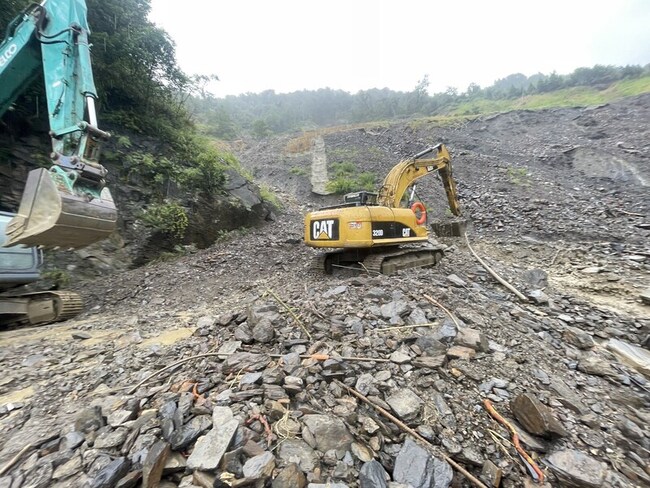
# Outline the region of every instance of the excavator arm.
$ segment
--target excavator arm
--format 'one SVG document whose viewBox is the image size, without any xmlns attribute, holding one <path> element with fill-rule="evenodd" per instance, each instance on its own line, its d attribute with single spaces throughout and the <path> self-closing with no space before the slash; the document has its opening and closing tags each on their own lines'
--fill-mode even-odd
<svg viewBox="0 0 650 488">
<path fill-rule="evenodd" d="M 410 158 L 400 162 L 392 168 L 385 178 L 378 194 L 378 205 L 394 208 L 400 207 L 400 203 L 407 189 L 422 177 L 433 171 L 437 171 L 441 178 L 445 189 L 450 209 L 453 215 L 460 216 L 460 210 L 455 183 L 452 174 L 451 159 L 448 151 L 442 143 L 423 151 Z M 436 157 L 427 159 L 422 158 L 435 151 L 437 152 Z"/>
<path fill-rule="evenodd" d="M 98 128 L 95 107 L 96 92 L 91 65 L 86 6 L 84 0 L 46 0 L 39 4 L 31 4 L 8 27 L 6 36 L 0 45 L 0 117 L 37 76 L 41 68 L 44 76 L 52 147 L 50 170 L 40 169 L 30 171 L 17 215 L 7 226 L 5 247 L 20 244 L 54 247 L 82 247 L 107 237 L 116 228 L 117 212 L 109 190 L 105 186 L 106 169 L 99 162 L 100 145 L 111 136 Z"/>
</svg>

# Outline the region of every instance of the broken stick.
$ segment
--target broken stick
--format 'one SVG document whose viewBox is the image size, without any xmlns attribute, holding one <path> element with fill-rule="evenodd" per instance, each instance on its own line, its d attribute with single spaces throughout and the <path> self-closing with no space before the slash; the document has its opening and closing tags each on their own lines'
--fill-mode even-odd
<svg viewBox="0 0 650 488">
<path fill-rule="evenodd" d="M 500 283 L 505 287 L 512 292 L 523 302 L 529 302 L 528 298 L 520 292 L 512 285 L 504 279 L 499 275 L 484 262 L 477 254 L 470 245 L 469 240 L 466 233 L 464 235 L 467 246 L 470 251 L 473 255 L 486 270 Z"/>
<path fill-rule="evenodd" d="M 365 403 L 371 406 L 381 414 L 390 420 L 401 429 L 411 435 L 433 453 L 441 457 L 455 469 L 469 480 L 472 484 L 478 488 L 487 488 L 487 486 L 471 474 L 463 467 L 438 449 L 421 436 L 413 429 L 409 427 L 386 410 L 369 400 L 355 389 L 346 385 L 338 380 L 333 381 L 344 388 L 351 394 Z"/>
</svg>

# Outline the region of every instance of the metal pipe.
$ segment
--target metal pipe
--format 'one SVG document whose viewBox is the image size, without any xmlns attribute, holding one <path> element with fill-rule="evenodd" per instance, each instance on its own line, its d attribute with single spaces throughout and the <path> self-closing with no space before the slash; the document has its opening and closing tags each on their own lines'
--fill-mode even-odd
<svg viewBox="0 0 650 488">
<path fill-rule="evenodd" d="M 97 119 L 95 105 L 95 99 L 91 96 L 87 96 L 86 98 L 89 121 L 90 125 L 94 126 L 92 127 L 97 127 Z"/>
</svg>

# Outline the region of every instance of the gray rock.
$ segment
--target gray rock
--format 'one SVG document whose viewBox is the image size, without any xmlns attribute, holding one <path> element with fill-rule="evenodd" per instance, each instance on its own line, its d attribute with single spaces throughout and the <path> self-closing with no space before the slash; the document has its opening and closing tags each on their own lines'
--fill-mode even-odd
<svg viewBox="0 0 650 488">
<path fill-rule="evenodd" d="M 566 436 L 567 432 L 559 421 L 555 418 L 551 409 L 544 405 L 531 394 L 519 394 L 511 403 L 511 410 L 516 418 L 527 431 L 535 435 L 549 438 Z"/>
<path fill-rule="evenodd" d="M 441 325 L 433 331 L 432 337 L 437 340 L 443 343 L 448 344 L 452 343 L 457 334 L 457 328 L 454 322 L 450 319 L 445 319 Z"/>
<path fill-rule="evenodd" d="M 75 339 L 82 340 L 86 340 L 92 338 L 92 335 L 87 332 L 81 331 L 75 331 L 70 335 Z"/>
<path fill-rule="evenodd" d="M 294 463 L 299 465 L 304 472 L 312 472 L 315 468 L 318 462 L 318 458 L 315 452 L 305 441 L 298 439 L 285 439 L 280 445 L 278 451 L 278 458 L 285 463 Z"/>
<path fill-rule="evenodd" d="M 443 460 L 435 458 L 423 448 L 419 446 L 411 439 L 407 439 L 395 460 L 395 466 L 393 472 L 393 479 L 398 482 L 410 485 L 414 488 L 447 488 L 451 483 L 453 476 L 453 472 L 451 466 Z"/>
<path fill-rule="evenodd" d="M 639 440 L 643 439 L 644 435 L 643 430 L 636 424 L 629 419 L 622 416 L 616 424 L 616 427 L 628 438 L 635 440 Z"/>
<path fill-rule="evenodd" d="M 243 467 L 243 473 L 246 478 L 255 479 L 265 479 L 271 476 L 275 467 L 275 456 L 270 452 L 267 452 L 253 457 L 247 460 Z"/>
<path fill-rule="evenodd" d="M 101 411 L 101 407 L 95 406 L 81 411 L 77 416 L 75 420 L 75 430 L 86 434 L 90 432 L 95 431 L 104 426 L 105 422 Z"/>
<path fill-rule="evenodd" d="M 142 488 L 156 488 L 159 484 L 167 459 L 171 451 L 169 443 L 162 441 L 158 441 L 150 448 L 142 467 Z"/>
<path fill-rule="evenodd" d="M 213 408 L 212 420 L 213 424 L 216 428 L 226 423 L 234 418 L 232 410 L 228 407 L 217 406 Z"/>
<path fill-rule="evenodd" d="M 528 298 L 532 300 L 532 302 L 538 305 L 545 305 L 549 303 L 549 297 L 541 290 L 532 290 L 527 293 Z"/>
<path fill-rule="evenodd" d="M 398 364 L 404 364 L 410 362 L 411 358 L 409 354 L 402 350 L 397 350 L 392 353 L 391 354 L 389 358 L 391 362 Z"/>
<path fill-rule="evenodd" d="M 115 486 L 115 488 L 135 488 L 138 484 L 142 477 L 142 472 L 139 470 L 135 471 L 132 471 L 120 479 Z"/>
<path fill-rule="evenodd" d="M 639 298 L 641 299 L 642 303 L 646 305 L 650 305 L 650 287 L 639 294 Z"/>
<path fill-rule="evenodd" d="M 579 415 L 583 415 L 587 413 L 588 409 L 582 402 L 579 396 L 568 386 L 564 382 L 564 381 L 558 378 L 552 377 L 549 386 L 549 388 L 557 394 L 559 398 L 558 399 L 564 406 L 572 410 Z"/>
<path fill-rule="evenodd" d="M 59 446 L 59 450 L 63 451 L 68 450 L 74 450 L 79 446 L 85 441 L 85 437 L 82 432 L 74 431 L 65 434 L 61 438 Z"/>
<path fill-rule="evenodd" d="M 567 326 L 563 334 L 563 338 L 564 340 L 580 349 L 585 350 L 591 349 L 596 345 L 592 337 L 587 333 L 577 328 L 573 327 Z"/>
<path fill-rule="evenodd" d="M 297 393 L 302 391 L 304 387 L 304 383 L 302 378 L 294 376 L 286 376 L 284 379 L 284 389 L 288 392 Z"/>
<path fill-rule="evenodd" d="M 458 287 L 464 287 L 466 286 L 466 282 L 456 275 L 452 274 L 447 276 L 447 280 L 455 286 Z"/>
<path fill-rule="evenodd" d="M 363 444 L 354 441 L 351 445 L 351 451 L 352 455 L 358 459 L 363 462 L 368 462 L 372 460 L 374 456 L 373 450 Z"/>
<path fill-rule="evenodd" d="M 387 319 L 391 319 L 396 317 L 400 317 L 408 313 L 409 308 L 407 302 L 403 300 L 395 300 L 381 306 L 381 314 L 383 318 Z"/>
<path fill-rule="evenodd" d="M 126 457 L 121 457 L 114 460 L 104 467 L 94 478 L 91 483 L 91 488 L 113 488 L 119 480 L 127 474 L 132 463 Z"/>
<path fill-rule="evenodd" d="M 266 317 L 262 317 L 259 321 L 252 329 L 252 335 L 254 340 L 261 343 L 268 343 L 272 341 L 275 335 L 275 328 L 272 322 Z"/>
<path fill-rule="evenodd" d="M 499 487 L 501 483 L 502 474 L 502 470 L 496 466 L 493 462 L 488 460 L 483 464 L 483 468 L 480 476 L 482 480 L 486 483 L 488 487 Z"/>
<path fill-rule="evenodd" d="M 313 436 L 318 449 L 323 452 L 333 449 L 340 449 L 347 450 L 353 439 L 342 420 L 336 417 L 328 415 L 316 415 L 305 415 L 302 420 L 306 427 Z"/>
<path fill-rule="evenodd" d="M 196 327 L 199 329 L 208 328 L 208 329 L 212 327 L 216 324 L 216 320 L 215 317 L 211 316 L 202 316 L 197 320 Z"/>
<path fill-rule="evenodd" d="M 272 488 L 305 488 L 307 481 L 304 474 L 298 466 L 294 463 L 290 463 L 279 473 L 273 481 Z"/>
<path fill-rule="evenodd" d="M 171 448 L 176 451 L 184 449 L 190 446 L 195 440 L 209 429 L 212 425 L 212 418 L 208 415 L 200 415 L 193 418 L 186 424 L 172 434 L 169 440 L 171 443 Z"/>
<path fill-rule="evenodd" d="M 375 287 L 370 289 L 364 294 L 365 298 L 370 299 L 375 299 L 386 300 L 390 299 L 390 294 L 386 290 L 382 288 Z"/>
<path fill-rule="evenodd" d="M 72 458 L 60 466 L 56 467 L 52 476 L 53 479 L 58 480 L 65 479 L 76 474 L 81 471 L 82 465 L 82 460 L 80 454 L 75 454 Z"/>
<path fill-rule="evenodd" d="M 412 366 L 418 368 L 423 368 L 434 369 L 442 367 L 445 363 L 446 359 L 446 354 L 435 356 L 422 356 L 415 358 L 411 361 Z"/>
<path fill-rule="evenodd" d="M 410 389 L 406 388 L 399 390 L 388 398 L 386 401 L 399 418 L 406 422 L 409 422 L 415 419 L 419 413 L 423 403 L 422 399 Z"/>
<path fill-rule="evenodd" d="M 119 448 L 124 442 L 128 434 L 128 430 L 124 428 L 119 428 L 114 431 L 109 431 L 101 434 L 96 438 L 94 442 L 93 447 L 97 449 L 104 449 Z"/>
<path fill-rule="evenodd" d="M 263 374 L 262 372 L 253 372 L 251 373 L 245 373 L 241 378 L 239 382 L 240 385 L 250 385 L 261 382 Z"/>
<path fill-rule="evenodd" d="M 445 354 L 448 347 L 433 335 L 422 335 L 416 340 L 415 345 L 419 347 L 422 351 L 422 353 L 428 356 L 437 356 Z"/>
<path fill-rule="evenodd" d="M 324 299 L 330 298 L 334 296 L 339 295 L 346 293 L 346 292 L 348 288 L 346 285 L 339 285 L 339 286 L 332 288 L 331 288 L 324 293 L 323 292 L 322 298 L 326 298 Z"/>
<path fill-rule="evenodd" d="M 418 308 L 414 308 L 407 318 L 405 322 L 409 325 L 414 325 L 425 324 L 429 322 L 425 313 L 422 309 Z"/>
<path fill-rule="evenodd" d="M 53 467 L 51 463 L 45 462 L 46 463 L 41 463 L 33 468 L 28 472 L 22 485 L 23 488 L 46 488 L 50 486 L 53 474 Z"/>
<path fill-rule="evenodd" d="M 187 460 L 187 464 L 188 468 L 196 470 L 209 471 L 217 468 L 232 439 L 238 427 L 238 422 L 235 418 L 221 425 L 214 428 L 204 436 L 199 438 L 195 445 L 191 455 Z"/>
<path fill-rule="evenodd" d="M 374 377 L 369 373 L 364 373 L 357 378 L 357 381 L 355 386 L 356 390 L 360 392 L 364 396 L 368 394 L 372 388 L 374 381 Z"/>
<path fill-rule="evenodd" d="M 530 286 L 537 289 L 542 289 L 548 286 L 548 274 L 544 270 L 537 268 L 533 268 L 525 271 L 522 275 L 522 279 Z"/>
<path fill-rule="evenodd" d="M 390 478 L 388 474 L 377 460 L 372 460 L 372 461 L 364 463 L 359 473 L 359 483 L 360 488 L 387 488 L 387 482 Z"/>
<path fill-rule="evenodd" d="M 553 453 L 544 460 L 564 486 L 574 487 L 597 488 L 602 486 L 607 472 L 606 465 L 579 451 L 568 449 L 564 449 Z"/>
<path fill-rule="evenodd" d="M 254 341 L 251 330 L 247 323 L 245 323 L 240 325 L 236 328 L 234 332 L 234 336 L 237 341 L 238 342 L 246 344 L 252 344 Z"/>
<path fill-rule="evenodd" d="M 117 410 L 112 412 L 108 415 L 107 420 L 108 425 L 113 427 L 117 427 L 128 421 L 137 418 L 137 403 L 133 403 L 132 408 L 121 408 Z"/>
<path fill-rule="evenodd" d="M 461 346 L 470 348 L 478 351 L 489 352 L 489 345 L 487 340 L 481 332 L 475 329 L 467 328 L 461 328 L 455 338 L 454 343 Z"/>
<path fill-rule="evenodd" d="M 252 371 L 259 371 L 265 368 L 270 363 L 270 359 L 267 355 L 250 353 L 248 352 L 238 352 L 227 357 L 224 361 L 222 366 L 224 374 L 237 373 L 243 370 Z"/>
<path fill-rule="evenodd" d="M 348 488 L 348 485 L 344 483 L 340 482 L 331 482 L 327 483 L 309 483 L 306 488 Z"/>
</svg>

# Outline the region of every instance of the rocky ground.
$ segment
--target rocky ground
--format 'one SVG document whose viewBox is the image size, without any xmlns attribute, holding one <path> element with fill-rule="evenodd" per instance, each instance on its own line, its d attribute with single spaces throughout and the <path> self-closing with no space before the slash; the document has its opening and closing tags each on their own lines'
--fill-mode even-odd
<svg viewBox="0 0 650 488">
<path fill-rule="evenodd" d="M 539 476 L 514 448 L 510 431 L 488 413 L 489 404 L 515 428 L 521 444 L 544 475 L 544 486 L 650 486 L 650 355 L 649 258 L 650 208 L 647 122 L 650 118 L 650 95 L 595 108 L 509 113 L 453 125 L 422 121 L 332 131 L 322 136 L 328 162 L 347 161 L 382 176 L 401 158 L 441 141 L 450 148 L 465 215 L 472 221 L 467 238 L 478 255 L 528 298 L 524 301 L 502 286 L 478 263 L 462 238 L 439 238 L 447 247 L 446 258 L 435 268 L 404 271 L 395 276 L 358 275 L 342 270 L 329 277 L 307 271 L 315 252 L 302 244 L 302 215 L 334 197 L 312 195 L 308 168 L 323 153 L 296 149 L 296 138 L 277 138 L 242 150 L 239 157 L 258 179 L 276 189 L 285 207 L 274 221 L 244 232 L 235 232 L 208 249 L 76 286 L 88 302 L 88 310 L 75 320 L 41 328 L 1 331 L 0 426 L 0 487 L 257 486 L 368 487 L 528 486 Z M 423 179 L 418 192 L 436 218 L 445 217 L 444 197 L 437 178 Z"/>
</svg>

